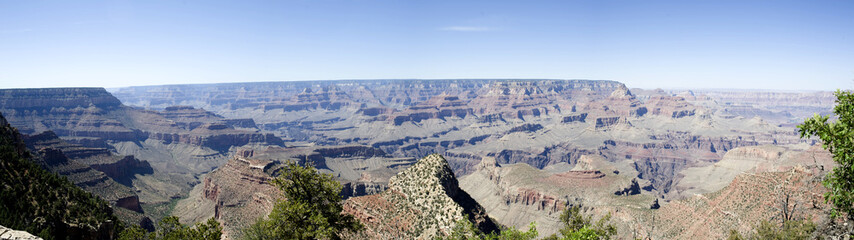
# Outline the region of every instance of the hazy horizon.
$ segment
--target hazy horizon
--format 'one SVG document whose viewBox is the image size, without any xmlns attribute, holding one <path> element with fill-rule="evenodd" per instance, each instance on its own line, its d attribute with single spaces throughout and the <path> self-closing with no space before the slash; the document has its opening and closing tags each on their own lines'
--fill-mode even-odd
<svg viewBox="0 0 854 240">
<path fill-rule="evenodd" d="M 149 85 L 138 85 L 116 86 L 112 87 L 104 86 L 58 86 L 36 87 L 4 87 L 0 89 L 27 89 L 50 88 L 103 88 L 110 92 L 125 88 L 147 87 L 170 86 L 195 85 L 237 84 L 248 83 L 279 83 L 294 82 L 355 81 L 402 81 L 415 80 L 419 81 L 464 80 L 545 80 L 569 80 L 602 81 L 615 81 L 625 84 L 627 88 L 631 89 L 654 90 L 660 90 L 673 92 L 684 91 L 706 92 L 713 91 L 753 92 L 791 92 L 795 93 L 800 92 L 832 92 L 838 89 L 785 89 L 763 88 L 717 88 L 713 87 L 703 88 L 658 87 L 640 87 L 632 86 L 623 82 L 609 79 L 573 79 L 525 78 L 442 78 L 440 79 L 390 78 L 388 79 L 326 79 L 304 80 L 261 81 L 214 82 L 182 83 L 148 84 Z M 843 90 L 851 90 L 853 88 L 837 88 Z"/>
<path fill-rule="evenodd" d="M 497 1 L 435 2 L 376 1 L 262 1 L 258 2 L 190 1 L 27 1 L 0 3 L 0 88 L 81 87 L 118 87 L 181 84 L 358 79 L 602 79 L 618 81 L 631 88 L 656 89 L 756 89 L 789 91 L 851 89 L 854 85 L 854 14 L 854 3 L 834 1 L 780 1 L 768 3 L 733 1 L 697 2 L 643 1 L 607 1 L 603 2 L 561 1 L 512 2 Z"/>
</svg>

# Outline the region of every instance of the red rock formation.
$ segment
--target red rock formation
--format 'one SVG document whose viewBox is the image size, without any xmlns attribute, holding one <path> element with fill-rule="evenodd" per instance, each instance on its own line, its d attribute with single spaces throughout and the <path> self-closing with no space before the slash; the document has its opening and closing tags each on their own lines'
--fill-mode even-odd
<svg viewBox="0 0 854 240">
<path fill-rule="evenodd" d="M 201 196 L 190 196 L 198 198 L 189 200 L 211 203 L 214 218 L 222 224 L 225 232 L 231 237 L 242 229 L 252 223 L 254 219 L 265 216 L 271 211 L 275 203 L 282 195 L 278 188 L 271 184 L 272 177 L 261 168 L 255 168 L 251 162 L 260 160 L 253 160 L 240 157 L 235 157 L 219 168 L 208 174 L 202 182 Z M 206 215 L 205 213 L 193 213 L 193 211 L 207 211 L 204 209 L 180 209 L 178 213 L 191 216 Z"/>
<path fill-rule="evenodd" d="M 467 105 L 467 103 L 456 96 L 444 95 L 440 95 L 434 97 L 427 101 L 410 107 L 405 110 L 394 114 L 390 118 L 396 126 L 406 122 L 420 122 L 427 119 L 444 119 L 448 117 L 453 117 L 464 118 L 473 114 L 473 110 Z"/>
<path fill-rule="evenodd" d="M 471 101 L 471 106 L 475 106 L 475 113 L 479 115 L 499 114 L 502 118 L 523 118 L 526 116 L 534 116 L 547 115 L 560 112 L 557 101 L 563 99 L 555 89 L 544 90 L 535 82 L 497 82 L 490 85 L 486 90 Z"/>
<path fill-rule="evenodd" d="M 659 115 L 666 116 L 674 118 L 680 118 L 695 115 L 696 109 L 682 97 L 657 96 L 653 96 L 645 102 L 645 105 L 651 114 L 655 115 Z"/>
</svg>

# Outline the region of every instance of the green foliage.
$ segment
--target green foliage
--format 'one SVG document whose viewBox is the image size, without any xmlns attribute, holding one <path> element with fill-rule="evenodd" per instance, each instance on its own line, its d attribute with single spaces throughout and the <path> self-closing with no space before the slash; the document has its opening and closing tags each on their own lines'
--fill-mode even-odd
<svg viewBox="0 0 854 240">
<path fill-rule="evenodd" d="M 730 229 L 729 235 L 727 238 L 727 240 L 746 240 L 746 238 L 742 236 L 739 232 L 733 229 L 731 231 Z"/>
<path fill-rule="evenodd" d="M 539 235 L 536 228 L 536 224 L 532 222 L 529 226 L 529 230 L 525 232 L 520 231 L 514 227 L 503 229 L 500 233 L 493 233 L 485 234 L 476 228 L 471 221 L 466 218 L 456 221 L 456 224 L 450 235 L 443 238 L 439 237 L 436 239 L 455 240 L 529 240 L 536 239 Z"/>
<path fill-rule="evenodd" d="M 610 239 L 612 235 L 616 235 L 616 227 L 608 223 L 611 217 L 610 213 L 593 223 L 592 216 L 585 216 L 581 214 L 579 205 L 564 210 L 560 217 L 561 222 L 565 225 L 563 228 L 559 230 L 561 236 L 553 235 L 546 238 L 547 239 L 579 239 L 583 240 L 590 239 Z"/>
<path fill-rule="evenodd" d="M 560 219 L 564 226 L 560 230 L 560 235 L 554 234 L 543 239 L 560 240 L 590 240 L 609 239 L 616 234 L 616 226 L 607 223 L 610 221 L 610 213 L 598 220 L 594 223 L 591 216 L 585 216 L 580 213 L 580 207 L 574 206 L 564 210 L 560 217 Z M 486 239 L 490 240 L 499 239 L 512 239 L 516 240 L 529 239 L 536 239 L 538 235 L 535 224 L 531 223 L 529 231 L 523 232 L 511 227 L 511 228 L 502 230 L 500 234 L 484 234 L 477 230 L 469 220 L 463 219 L 457 223 L 451 234 L 443 239 L 455 240 L 472 239 Z"/>
<path fill-rule="evenodd" d="M 810 239 L 811 235 L 816 229 L 815 224 L 808 220 L 794 220 L 786 221 L 780 226 L 775 225 L 766 220 L 763 220 L 749 239 L 753 240 L 801 240 Z M 740 234 L 736 230 L 731 230 L 728 239 L 731 240 L 744 240 L 748 239 Z"/>
<path fill-rule="evenodd" d="M 774 225 L 767 221 L 762 221 L 756 231 L 756 235 L 751 239 L 767 239 L 790 240 L 809 239 L 811 234 L 815 231 L 816 227 L 815 224 L 808 220 L 792 220 L 790 221 L 786 221 L 779 227 Z"/>
<path fill-rule="evenodd" d="M 42 168 L 31 160 L 30 154 L 24 150 L 23 144 L 17 131 L 8 125 L 0 125 L 0 225 L 17 230 L 22 230 L 35 234 L 45 239 L 86 238 L 93 238 L 111 237 L 98 232 L 104 230 L 115 233 L 120 231 L 123 227 L 120 221 L 114 216 L 111 208 L 107 202 L 81 189 L 66 179 Z"/>
<path fill-rule="evenodd" d="M 208 219 L 206 223 L 198 223 L 191 227 L 181 224 L 178 217 L 172 216 L 162 218 L 159 224 L 160 229 L 156 232 L 148 233 L 139 226 L 135 226 L 125 229 L 119 236 L 119 240 L 175 240 L 188 239 L 211 240 L 220 240 L 222 233 L 222 228 L 217 221 L 212 218 Z"/>
<path fill-rule="evenodd" d="M 279 200 L 266 220 L 261 219 L 243 231 L 244 239 L 340 239 L 339 235 L 345 231 L 360 231 L 363 227 L 352 215 L 342 214 L 341 198 L 339 194 L 342 188 L 341 184 L 334 180 L 332 175 L 319 173 L 316 169 L 311 166 L 304 167 L 292 162 L 287 162 L 281 171 L 281 175 L 272 181 L 283 192 L 284 198 Z"/>
<path fill-rule="evenodd" d="M 839 216 L 840 212 L 847 213 L 848 219 L 854 219 L 854 128 L 854 96 L 853 92 L 836 90 L 835 94 L 837 98 L 833 113 L 839 118 L 834 122 L 828 122 L 830 116 L 822 116 L 816 115 L 797 127 L 802 138 L 817 136 L 823 141 L 823 147 L 832 153 L 834 162 L 840 164 L 830 172 L 822 183 L 831 191 L 825 194 L 826 201 L 833 204 L 834 208 L 832 213 L 834 217 Z"/>
</svg>

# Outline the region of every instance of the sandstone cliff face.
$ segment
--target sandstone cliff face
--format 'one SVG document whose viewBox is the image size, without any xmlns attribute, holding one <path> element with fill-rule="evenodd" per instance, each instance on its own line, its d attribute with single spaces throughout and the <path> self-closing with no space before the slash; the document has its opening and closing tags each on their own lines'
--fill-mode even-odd
<svg viewBox="0 0 854 240">
<path fill-rule="evenodd" d="M 224 165 L 206 175 L 201 183 L 192 190 L 188 199 L 179 202 L 174 209 L 173 214 L 180 217 L 183 222 L 188 223 L 201 222 L 213 217 L 223 225 L 224 239 L 232 239 L 239 234 L 240 230 L 250 225 L 256 219 L 268 215 L 276 201 L 282 194 L 278 189 L 270 183 L 273 177 L 264 171 L 266 166 L 273 163 L 263 160 L 259 160 L 237 155 Z"/>
<path fill-rule="evenodd" d="M 405 122 L 409 122 L 409 121 L 418 123 L 427 119 L 444 119 L 448 117 L 453 117 L 464 118 L 473 114 L 472 108 L 468 107 L 466 102 L 456 96 L 442 95 L 434 97 L 427 101 L 408 108 L 390 117 L 395 125 L 400 125 Z"/>
<path fill-rule="evenodd" d="M 560 106 L 554 102 L 560 99 L 559 94 L 555 89 L 545 90 L 539 86 L 537 82 L 499 82 L 489 86 L 485 93 L 479 94 L 478 97 L 472 100 L 472 106 L 478 106 L 476 112 L 481 115 L 497 114 L 504 118 L 515 118 L 520 119 L 526 116 L 534 116 L 547 115 L 560 112 Z"/>
<path fill-rule="evenodd" d="M 672 96 L 654 96 L 645 102 L 645 103 L 651 114 L 666 116 L 669 116 L 673 118 L 680 118 L 695 115 L 696 109 L 682 97 Z"/>
<path fill-rule="evenodd" d="M 430 155 L 420 160 L 413 166 L 391 178 L 389 185 L 389 189 L 380 194 L 351 198 L 344 202 L 344 211 L 355 216 L 366 226 L 366 230 L 351 238 L 382 239 L 430 239 L 434 237 L 448 235 L 458 221 L 467 217 L 474 223 L 477 228 L 485 232 L 497 231 L 497 226 L 487 217 L 484 209 L 464 191 L 459 188 L 458 183 L 446 160 L 441 155 Z"/>
</svg>

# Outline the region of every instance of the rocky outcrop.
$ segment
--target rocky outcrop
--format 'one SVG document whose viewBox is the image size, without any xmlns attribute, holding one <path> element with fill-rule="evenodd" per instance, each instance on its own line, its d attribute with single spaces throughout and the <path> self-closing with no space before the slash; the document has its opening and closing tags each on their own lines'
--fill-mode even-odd
<svg viewBox="0 0 854 240">
<path fill-rule="evenodd" d="M 0 226 L 0 240 L 42 240 L 42 238 L 36 236 L 29 233 L 25 231 L 21 231 L 7 228 L 2 226 Z"/>
<path fill-rule="evenodd" d="M 329 110 L 334 111 L 346 107 L 355 105 L 355 107 L 359 105 L 353 102 L 348 94 L 342 91 L 335 85 L 327 85 L 318 90 L 314 90 L 310 87 L 303 88 L 301 92 L 292 96 L 290 100 L 272 101 L 257 104 L 257 106 L 266 111 L 280 110 L 286 112 L 317 110 Z"/>
<path fill-rule="evenodd" d="M 389 182 L 389 189 L 380 194 L 351 198 L 344 202 L 344 211 L 355 216 L 365 225 L 366 229 L 352 237 L 374 239 L 380 238 L 387 239 L 395 238 L 416 239 L 426 239 L 448 235 L 459 220 L 467 219 L 474 223 L 475 227 L 485 232 L 494 232 L 498 230 L 497 225 L 488 218 L 484 209 L 464 191 L 459 188 L 457 180 L 445 159 L 439 155 L 430 155 L 420 160 L 413 166 L 391 178 Z"/>
<path fill-rule="evenodd" d="M 596 118 L 595 127 L 597 130 L 608 129 L 617 126 L 621 126 L 626 127 L 631 126 L 631 123 L 624 117 L 602 117 L 600 118 Z"/>
<path fill-rule="evenodd" d="M 268 215 L 276 201 L 282 194 L 271 182 L 273 178 L 269 173 L 265 172 L 265 167 L 271 162 L 264 160 L 260 160 L 235 156 L 224 165 L 206 175 L 201 184 L 197 185 L 191 192 L 189 198 L 178 203 L 173 211 L 174 215 L 179 216 L 182 221 L 188 223 L 201 222 L 213 217 L 222 224 L 225 238 L 233 239 L 239 235 L 239 231 L 251 224 L 253 220 Z"/>
<path fill-rule="evenodd" d="M 560 112 L 560 106 L 554 102 L 561 99 L 557 89 L 543 89 L 538 82 L 528 82 L 524 81 L 514 82 L 497 82 L 486 87 L 484 92 L 471 101 L 471 106 L 477 106 L 476 113 L 480 115 L 497 114 L 503 118 L 514 119 L 522 119 L 527 116 L 539 117 L 540 116 Z M 542 84 L 545 86 L 550 86 L 547 84 Z"/>
<path fill-rule="evenodd" d="M 222 117 L 202 109 L 197 109 L 191 106 L 169 106 L 159 113 L 165 118 L 173 121 L 179 127 L 185 129 L 192 130 L 204 124 L 221 120 Z"/>
<path fill-rule="evenodd" d="M 130 186 L 135 174 L 147 175 L 145 174 L 153 174 L 154 171 L 150 164 L 146 161 L 142 161 L 132 156 L 125 156 L 118 161 L 111 163 L 94 164 L 90 165 L 93 168 L 104 173 L 111 178 L 127 186 Z"/>
<path fill-rule="evenodd" d="M 148 138 L 161 141 L 165 144 L 179 143 L 204 147 L 223 152 L 227 151 L 231 146 L 241 146 L 249 144 L 261 144 L 279 146 L 285 145 L 282 140 L 272 134 L 265 134 L 254 132 L 233 131 L 223 124 L 208 124 L 200 127 L 188 133 L 171 133 L 153 132 L 149 133 Z"/>
<path fill-rule="evenodd" d="M 102 88 L 35 88 L 33 89 L 4 89 L 0 90 L 0 106 L 12 106 L 19 111 L 25 110 L 34 111 L 48 111 L 54 108 L 63 108 L 67 109 L 95 107 L 101 109 L 114 109 L 119 107 L 123 104 L 116 98 Z"/>
<path fill-rule="evenodd" d="M 621 195 L 625 196 L 636 195 L 641 193 L 641 189 L 637 179 L 632 179 L 632 180 L 631 184 L 627 187 L 617 191 L 613 194 L 617 195 Z M 656 202 L 657 204 L 657 199 Z"/>
<path fill-rule="evenodd" d="M 448 117 L 453 117 L 464 118 L 473 115 L 473 111 L 472 108 L 468 107 L 465 101 L 456 96 L 442 95 L 433 97 L 427 101 L 408 108 L 390 117 L 394 124 L 395 125 L 400 125 L 405 122 L 415 122 L 417 123 L 427 119 L 441 119 L 443 120 Z"/>
<path fill-rule="evenodd" d="M 658 198 L 657 197 L 651 205 L 650 204 L 650 209 L 658 209 L 662 206 L 660 206 Z"/>
<path fill-rule="evenodd" d="M 511 133 L 519 132 L 532 133 L 537 131 L 543 129 L 543 126 L 539 124 L 525 124 L 511 128 L 508 132 L 508 134 Z"/>
<path fill-rule="evenodd" d="M 342 187 L 341 195 L 343 199 L 354 197 L 370 195 L 378 194 L 383 192 L 388 188 L 387 183 L 379 182 L 369 182 L 358 181 L 354 182 L 348 182 L 343 184 Z"/>
<path fill-rule="evenodd" d="M 581 114 L 566 116 L 563 118 L 561 122 L 564 123 L 582 122 L 586 122 L 585 121 L 588 115 L 587 113 L 581 113 Z"/>
<path fill-rule="evenodd" d="M 672 118 L 681 118 L 694 115 L 696 110 L 695 108 L 682 97 L 672 96 L 651 96 L 645 103 L 645 105 L 651 114 L 655 115 L 668 116 Z"/>
</svg>

